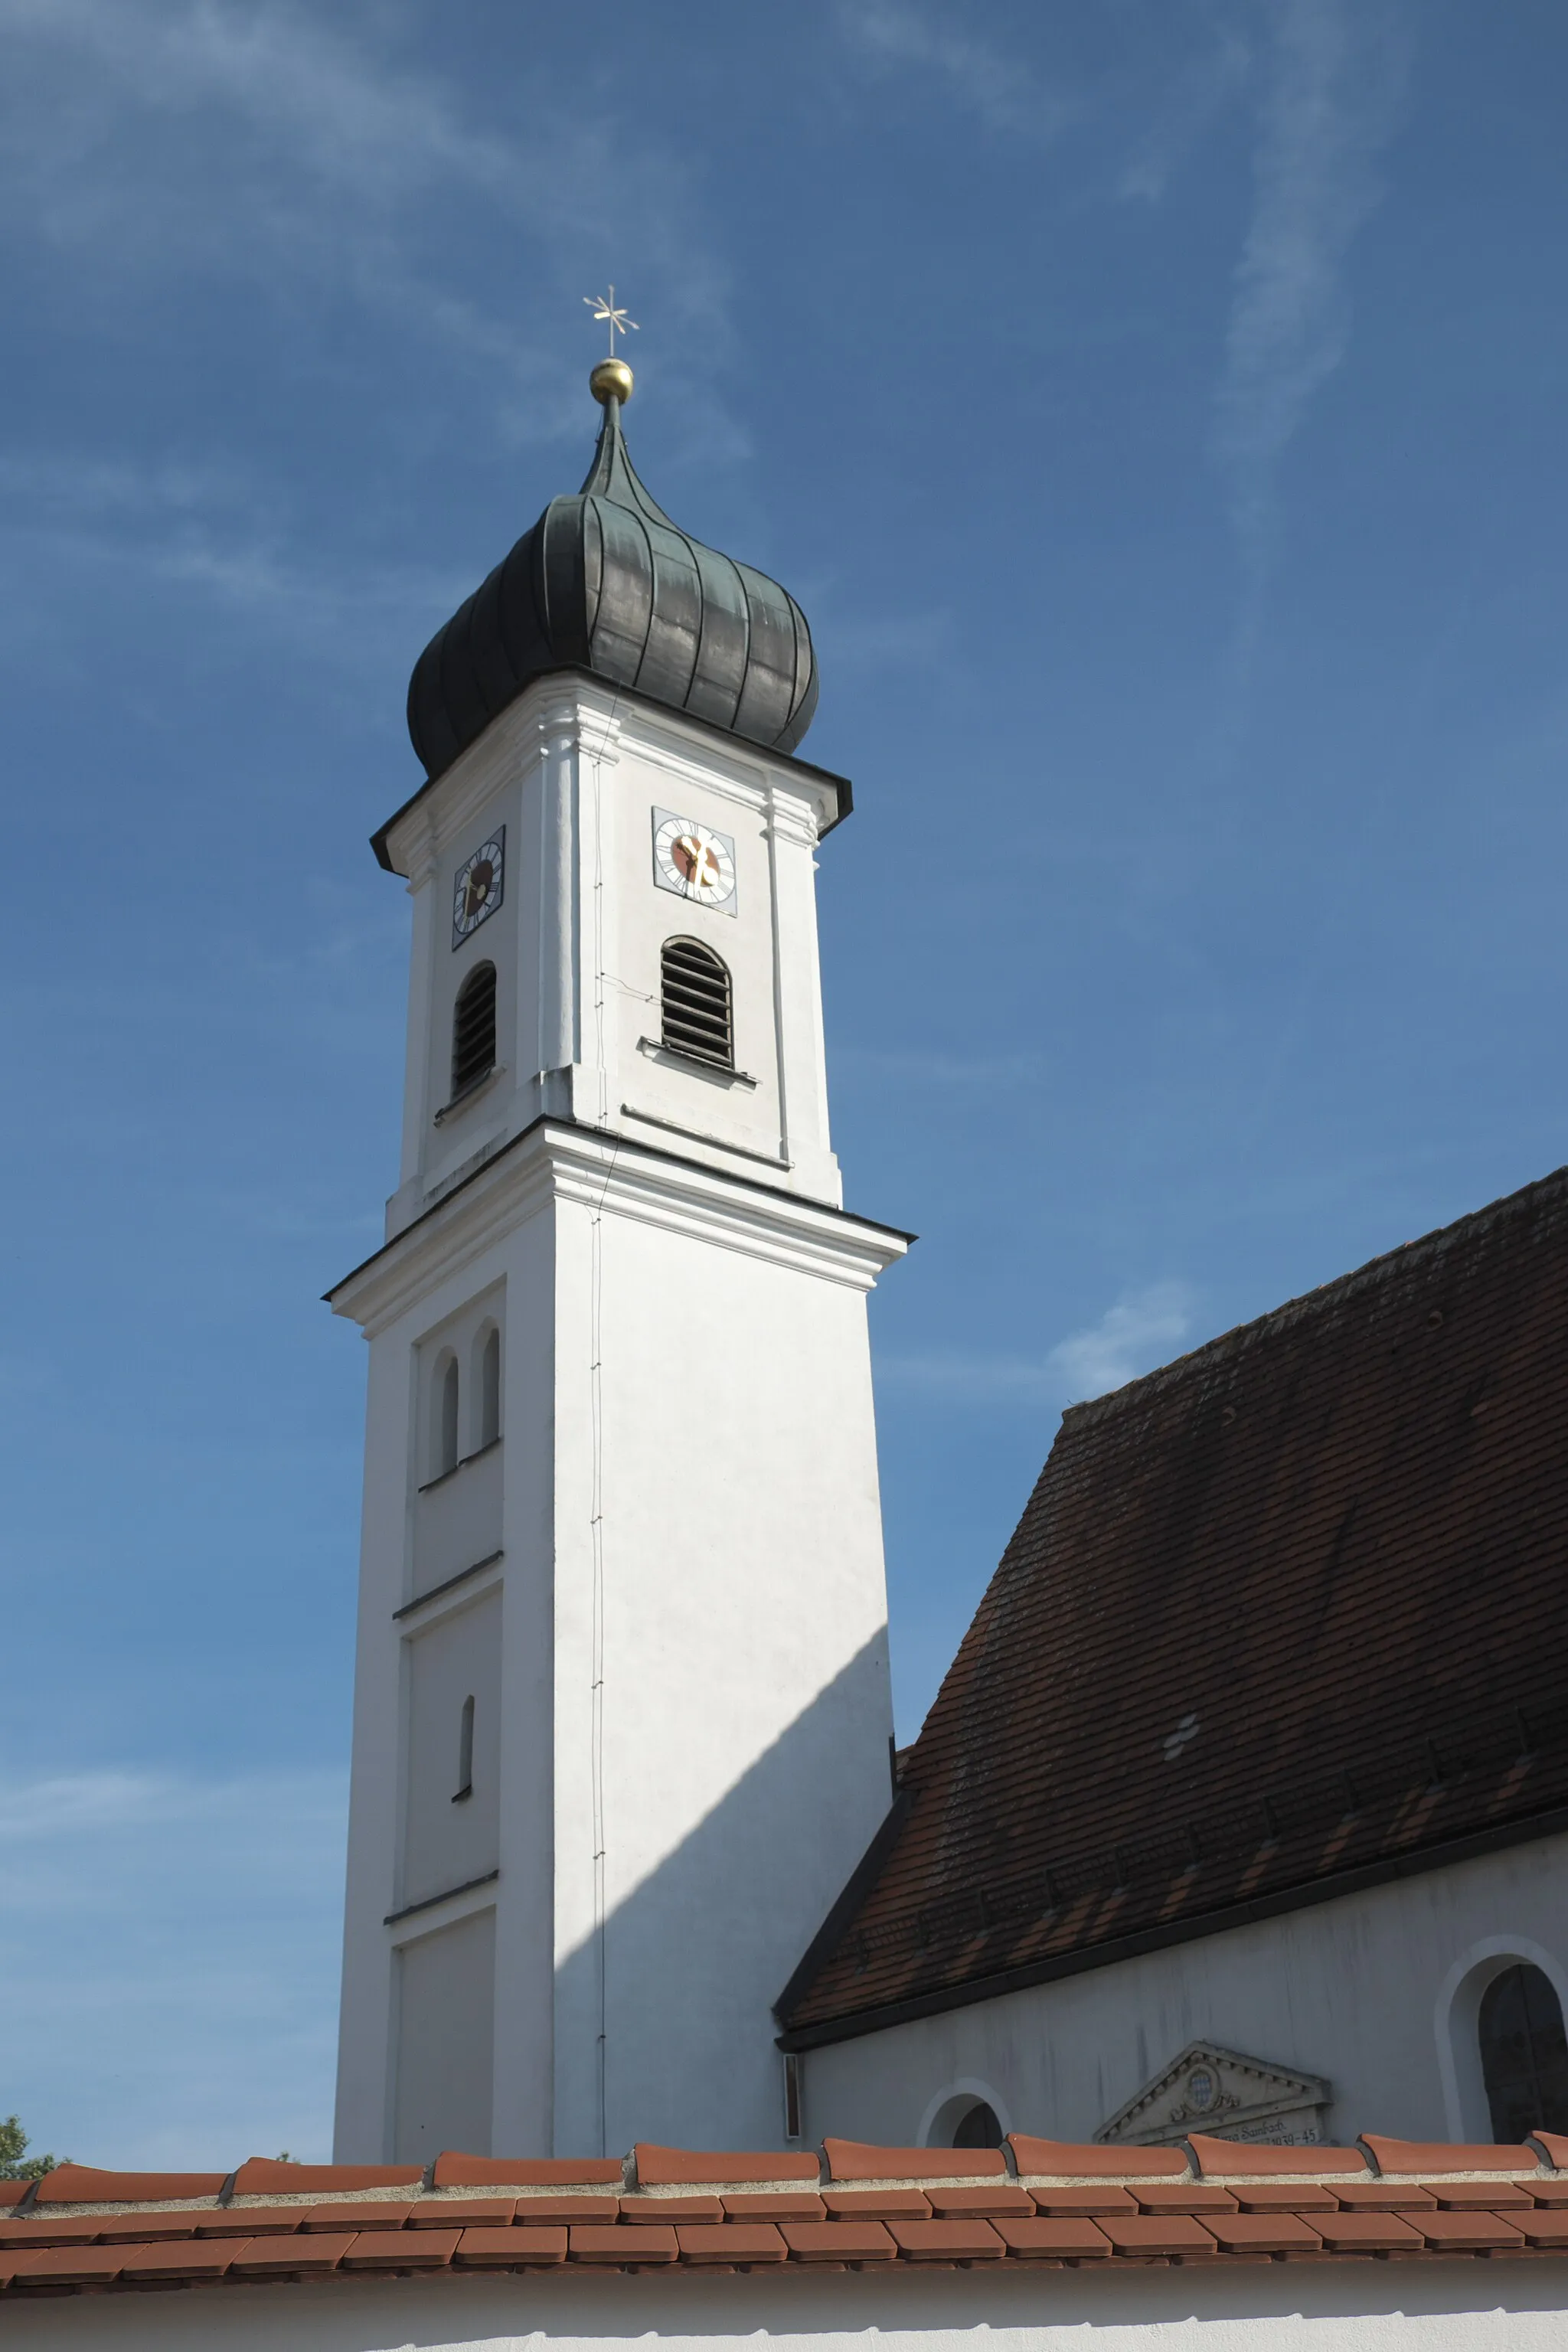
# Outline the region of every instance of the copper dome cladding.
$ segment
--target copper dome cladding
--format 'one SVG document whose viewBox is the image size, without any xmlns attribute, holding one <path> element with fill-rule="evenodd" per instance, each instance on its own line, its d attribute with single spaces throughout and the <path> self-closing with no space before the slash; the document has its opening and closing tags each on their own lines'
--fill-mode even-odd
<svg viewBox="0 0 1568 2352">
<path fill-rule="evenodd" d="M 431 780 L 442 773 L 534 679 L 557 670 L 582 669 L 773 751 L 793 752 L 815 714 L 819 686 L 809 629 L 800 607 L 776 582 L 682 532 L 651 499 L 632 467 L 621 427 L 619 399 L 609 396 L 592 467 L 579 493 L 557 498 L 428 644 L 413 670 L 407 723 L 415 749 Z"/>
</svg>

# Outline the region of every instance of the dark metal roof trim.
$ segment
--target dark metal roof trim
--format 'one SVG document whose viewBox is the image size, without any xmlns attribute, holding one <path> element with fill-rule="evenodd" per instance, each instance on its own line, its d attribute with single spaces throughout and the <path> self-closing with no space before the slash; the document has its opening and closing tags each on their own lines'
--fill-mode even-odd
<svg viewBox="0 0 1568 2352">
<path fill-rule="evenodd" d="M 852 780 L 795 754 L 774 751 L 771 756 L 834 788 L 837 804 L 836 814 L 822 826 L 820 837 L 824 837 L 853 813 L 854 800 Z M 395 873 L 387 845 L 391 832 L 435 787 L 441 778 L 438 774 L 429 776 L 370 837 L 371 845 L 384 872 Z M 543 675 L 574 675 L 589 677 L 601 686 L 605 682 L 584 663 L 561 663 Z M 679 713 L 686 722 L 711 734 L 722 734 L 732 740 L 732 732 L 689 709 Z M 644 698 L 628 689 L 620 689 L 621 698 L 637 700 Z"/>
</svg>

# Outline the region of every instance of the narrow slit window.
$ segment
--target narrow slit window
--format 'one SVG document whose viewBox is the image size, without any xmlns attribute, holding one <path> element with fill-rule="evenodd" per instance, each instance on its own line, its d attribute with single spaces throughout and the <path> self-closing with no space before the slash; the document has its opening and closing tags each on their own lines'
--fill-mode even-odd
<svg viewBox="0 0 1568 2352">
<path fill-rule="evenodd" d="M 730 970 L 719 956 L 695 940 L 677 938 L 666 940 L 661 951 L 662 1042 L 666 1047 L 724 1067 L 733 1067 L 731 988 Z"/>
<path fill-rule="evenodd" d="M 784 2116 L 785 2136 L 792 2142 L 800 2140 L 802 2130 L 802 2115 L 800 2060 L 796 2053 L 789 2053 L 784 2056 Z"/>
<path fill-rule="evenodd" d="M 475 1703 L 474 1696 L 468 1696 L 463 1702 L 460 1717 L 458 1769 L 458 1783 L 451 1801 L 458 1802 L 472 1795 Z"/>
<path fill-rule="evenodd" d="M 476 966 L 464 980 L 454 1007 L 451 1088 L 453 1101 L 476 1086 L 494 1068 L 496 1057 L 496 971 L 493 963 L 485 962 Z"/>
<path fill-rule="evenodd" d="M 459 1374 L 456 1360 L 449 1358 L 441 1375 L 439 1390 L 439 1408 L 436 1475 L 442 1476 L 458 1466 L 459 1456 Z"/>
<path fill-rule="evenodd" d="M 499 1329 L 493 1326 L 485 1336 L 480 1360 L 480 1407 L 479 1442 L 481 1447 L 496 1443 L 500 1433 L 500 1345 Z"/>
</svg>

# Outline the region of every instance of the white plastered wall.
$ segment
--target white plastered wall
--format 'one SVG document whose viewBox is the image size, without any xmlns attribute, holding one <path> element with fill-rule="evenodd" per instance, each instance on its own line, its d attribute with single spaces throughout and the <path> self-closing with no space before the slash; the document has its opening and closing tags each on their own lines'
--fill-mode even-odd
<svg viewBox="0 0 1568 2352">
<path fill-rule="evenodd" d="M 481 1909 L 400 1947 L 396 1955 L 395 1992 L 398 2056 L 395 2074 L 395 2117 L 391 2153 L 397 2162 L 429 2162 L 455 2137 L 464 2146 L 489 2147 L 491 2130 L 493 2080 L 490 2036 L 474 2031 L 473 2020 L 489 2018 L 495 1998 L 494 1910 Z"/>
<path fill-rule="evenodd" d="M 550 2002 L 549 1685 L 552 1241 L 547 1198 L 533 1191 L 504 1235 L 476 1248 L 438 1249 L 373 1320 L 338 2093 L 338 2150 L 378 2161 L 394 2155 L 406 2107 L 399 2075 L 429 2073 L 412 2053 L 426 2027 L 399 2021 L 400 1954 L 482 1916 L 506 1964 L 504 2000 L 467 1996 L 440 2031 L 440 2064 L 455 2087 L 448 2116 L 454 2130 L 480 2111 L 468 2086 L 481 2070 L 493 2087 L 500 2044 L 534 2060 L 525 2095 L 548 2116 Z M 492 1321 L 503 1327 L 501 1438 L 432 1486 L 427 1481 L 430 1366 L 453 1349 L 469 1374 L 475 1337 Z M 474 1796 L 452 1803 L 462 1700 L 476 1696 Z M 465 1380 L 464 1444 L 479 1434 L 468 1410 Z M 510 1318 L 535 1344 L 510 1344 Z M 434 1966 L 434 1943 L 417 1969 Z"/>
<path fill-rule="evenodd" d="M 961 2086 L 985 2096 L 1021 2130 L 1084 2141 L 1191 2041 L 1205 2036 L 1243 2053 L 1329 2077 L 1335 2090 L 1326 2132 L 1342 2141 L 1365 2129 L 1411 2138 L 1491 2137 L 1473 2041 L 1479 1987 L 1509 1958 L 1531 1959 L 1554 1979 L 1568 2012 L 1568 1836 L 1539 1840 L 805 2053 L 802 2059 L 805 2129 L 897 2145 L 914 2141 Z"/>
<path fill-rule="evenodd" d="M 557 2142 L 580 2151 L 653 2137 L 688 2146 L 772 2146 L 783 2137 L 783 2083 L 770 2006 L 886 1810 L 890 1720 L 864 1267 L 807 1270 L 735 1216 L 682 1232 L 612 1177 L 604 1199 L 563 1206 L 559 1229 L 556 1679 Z"/>
<path fill-rule="evenodd" d="M 27 2305 L 16 2340 L 46 2352 L 382 2352 L 416 2345 L 425 2352 L 620 2352 L 632 2340 L 660 2352 L 837 2352 L 871 2343 L 881 2352 L 1187 2352 L 1195 2345 L 1209 2352 L 1560 2352 L 1568 2332 L 1568 2263 L 1552 2257 L 1520 2262 L 1331 2263 L 987 2273 L 984 2270 L 821 2275 L 755 2272 L 737 2278 L 679 2273 L 650 2277 L 542 2276 L 333 2281 L 169 2294 L 98 2294 Z"/>
</svg>

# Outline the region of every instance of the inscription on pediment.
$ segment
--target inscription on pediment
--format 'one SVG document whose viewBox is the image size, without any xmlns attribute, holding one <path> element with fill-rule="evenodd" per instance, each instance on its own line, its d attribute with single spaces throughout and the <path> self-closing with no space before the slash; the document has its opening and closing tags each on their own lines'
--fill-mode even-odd
<svg viewBox="0 0 1568 2352">
<path fill-rule="evenodd" d="M 1200 2132 L 1235 2140 L 1279 2145 L 1311 2145 L 1323 2141 L 1332 2090 L 1330 2081 L 1228 2050 L 1206 2041 L 1193 2042 L 1094 2133 L 1098 2143 L 1155 2145 L 1177 2140 L 1187 2132 Z"/>
</svg>

